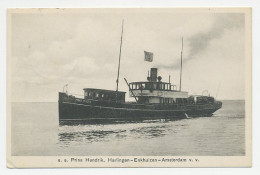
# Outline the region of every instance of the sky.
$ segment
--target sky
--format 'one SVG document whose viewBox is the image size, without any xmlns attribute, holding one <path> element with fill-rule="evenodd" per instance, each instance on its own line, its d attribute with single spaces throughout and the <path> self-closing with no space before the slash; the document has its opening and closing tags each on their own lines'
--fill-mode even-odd
<svg viewBox="0 0 260 175">
<path fill-rule="evenodd" d="M 68 93 L 83 95 L 83 88 L 98 88 L 116 90 L 116 80 L 122 22 L 124 18 L 124 24 L 119 85 L 119 90 L 128 92 L 128 88 L 123 78 L 127 78 L 128 82 L 137 81 L 146 81 L 148 70 L 152 67 L 158 67 L 158 75 L 162 76 L 162 81 L 168 81 L 168 76 L 171 75 L 171 82 L 179 87 L 181 41 L 183 36 L 183 57 L 182 90 L 194 94 L 200 95 L 205 90 L 218 99 L 245 99 L 245 18 L 244 13 L 231 13 L 215 12 L 210 10 L 206 11 L 162 9 L 82 9 L 77 11 L 58 9 L 50 11 L 43 9 L 31 12 L 12 13 L 10 23 L 11 39 L 10 50 L 11 68 L 12 102 L 58 102 L 58 92 L 62 91 L 64 85 L 68 84 Z M 144 51 L 148 51 L 154 54 L 153 62 L 144 62 Z M 129 100 L 129 93 L 125 95 Z"/>
</svg>

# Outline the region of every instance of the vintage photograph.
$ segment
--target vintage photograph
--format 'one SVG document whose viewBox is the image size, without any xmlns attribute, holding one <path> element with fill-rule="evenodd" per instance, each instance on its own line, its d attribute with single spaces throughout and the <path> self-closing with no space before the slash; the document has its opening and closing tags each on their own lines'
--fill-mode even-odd
<svg viewBox="0 0 260 175">
<path fill-rule="evenodd" d="M 7 128 L 8 166 L 12 168 L 27 167 L 157 167 L 246 166 L 251 166 L 251 14 L 250 8 L 147 8 L 128 8 L 108 9 L 88 8 L 90 9 L 9 9 L 7 13 L 7 53 L 8 118 Z"/>
</svg>

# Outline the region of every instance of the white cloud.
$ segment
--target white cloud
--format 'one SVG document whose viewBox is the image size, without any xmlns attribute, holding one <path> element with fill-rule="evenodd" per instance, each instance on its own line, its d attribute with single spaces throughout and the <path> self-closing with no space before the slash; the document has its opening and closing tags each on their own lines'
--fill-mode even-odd
<svg viewBox="0 0 260 175">
<path fill-rule="evenodd" d="M 223 81 L 223 85 L 221 98 L 243 98 L 243 74 L 244 34 L 242 30 L 237 16 L 217 15 L 205 13 L 199 14 L 172 13 L 168 11 L 164 13 L 154 13 L 148 10 L 144 13 L 140 10 L 135 10 L 135 13 L 126 12 L 114 13 L 58 14 L 47 15 L 31 14 L 16 16 L 13 22 L 12 54 L 13 96 L 16 101 L 23 100 L 33 101 L 37 95 L 37 101 L 57 101 L 57 92 L 68 82 L 73 92 L 82 93 L 82 88 L 86 87 L 115 89 L 121 29 L 121 19 L 125 20 L 123 40 L 120 79 L 119 89 L 128 91 L 123 79 L 125 77 L 130 81 L 145 81 L 149 67 L 160 66 L 159 74 L 163 76 L 163 81 L 168 81 L 168 75 L 171 74 L 172 79 L 178 86 L 179 80 L 179 67 L 181 44 L 181 37 L 184 36 L 184 59 L 188 59 L 192 51 L 192 38 L 197 37 L 197 42 L 202 40 L 197 36 L 209 35 L 213 30 L 217 21 L 221 18 L 224 22 L 216 28 L 223 33 L 204 41 L 205 47 L 200 47 L 193 56 L 194 58 L 184 64 L 183 77 L 183 89 L 199 94 L 205 88 L 215 92 L 220 81 Z M 154 62 L 150 63 L 144 61 L 144 50 L 154 52 Z M 234 19 L 234 25 L 228 25 Z M 234 90 L 233 86 L 240 87 Z M 40 92 L 45 92 L 42 96 Z"/>
</svg>

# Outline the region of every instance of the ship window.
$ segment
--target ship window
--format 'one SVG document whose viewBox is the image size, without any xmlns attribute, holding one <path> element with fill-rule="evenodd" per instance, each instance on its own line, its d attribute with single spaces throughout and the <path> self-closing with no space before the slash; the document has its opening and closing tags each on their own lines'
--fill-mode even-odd
<svg viewBox="0 0 260 175">
<path fill-rule="evenodd" d="M 142 84 L 138 84 L 138 89 L 141 89 L 142 88 Z"/>
<path fill-rule="evenodd" d="M 160 89 L 158 82 L 156 85 L 156 89 L 159 90 L 159 87 Z"/>
<path fill-rule="evenodd" d="M 156 89 L 156 83 L 153 84 L 153 89 Z"/>
<path fill-rule="evenodd" d="M 181 98 L 177 98 L 176 101 L 177 104 L 181 104 L 182 103 L 182 99 Z"/>
<path fill-rule="evenodd" d="M 105 95 L 103 94 L 101 94 L 101 96 L 103 99 Z"/>
<path fill-rule="evenodd" d="M 162 103 L 165 103 L 165 98 L 162 98 Z"/>
<path fill-rule="evenodd" d="M 99 97 L 99 95 L 100 94 L 96 93 L 96 97 Z"/>
<path fill-rule="evenodd" d="M 112 93 L 111 95 L 112 99 L 116 99 L 117 97 L 116 93 Z"/>
<path fill-rule="evenodd" d="M 150 83 L 147 84 L 148 86 L 147 85 L 148 89 L 152 89 L 152 84 Z"/>
<path fill-rule="evenodd" d="M 162 84 L 159 84 L 159 89 L 162 90 Z"/>
<path fill-rule="evenodd" d="M 148 83 L 145 83 L 144 89 L 150 89 L 148 87 Z"/>
<path fill-rule="evenodd" d="M 143 83 L 142 83 L 140 88 L 143 89 L 145 88 L 145 84 Z"/>
<path fill-rule="evenodd" d="M 140 89 L 140 84 L 137 84 L 137 87 L 135 88 Z"/>
</svg>

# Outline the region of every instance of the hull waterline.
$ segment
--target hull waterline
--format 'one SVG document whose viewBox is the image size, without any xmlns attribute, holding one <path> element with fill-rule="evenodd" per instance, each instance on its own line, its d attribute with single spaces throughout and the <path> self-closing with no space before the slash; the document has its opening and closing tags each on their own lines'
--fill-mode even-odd
<svg viewBox="0 0 260 175">
<path fill-rule="evenodd" d="M 187 107 L 179 107 L 179 109 L 170 109 L 172 110 L 166 109 L 162 110 L 154 109 L 139 109 L 119 107 L 100 106 L 96 105 L 86 104 L 80 104 L 68 102 L 59 102 L 59 119 L 62 120 L 132 120 L 155 119 L 181 118 L 197 117 L 206 116 L 211 116 L 214 112 L 220 108 L 222 104 L 217 105 L 197 106 L 190 107 L 188 110 Z"/>
</svg>

